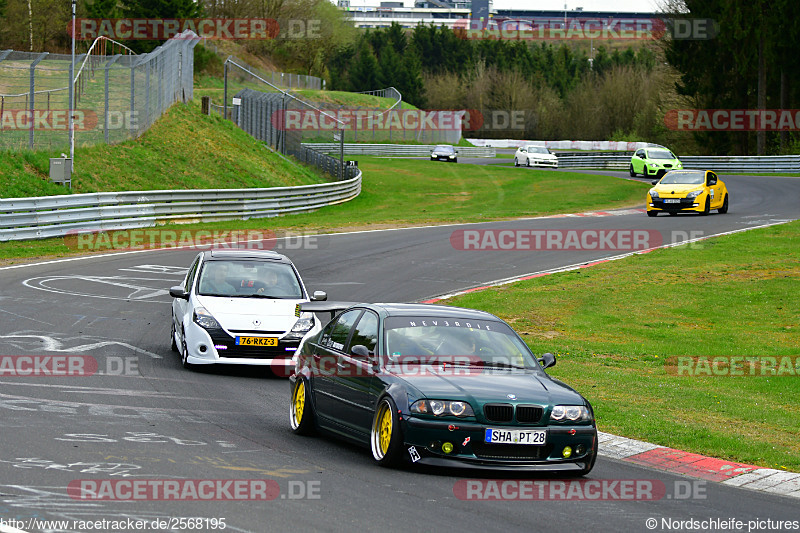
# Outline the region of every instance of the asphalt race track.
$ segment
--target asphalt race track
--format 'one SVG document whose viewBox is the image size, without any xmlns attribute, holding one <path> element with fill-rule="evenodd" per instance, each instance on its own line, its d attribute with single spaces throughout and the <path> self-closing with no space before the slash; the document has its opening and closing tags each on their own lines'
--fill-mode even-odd
<svg viewBox="0 0 800 533">
<path fill-rule="evenodd" d="M 293 435 L 288 427 L 288 382 L 257 369 L 243 368 L 186 371 L 169 347 L 170 286 L 177 284 L 196 251 L 178 250 L 120 254 L 0 269 L 0 356 L 91 356 L 99 363 L 96 375 L 77 377 L 0 377 L 0 518 L 8 519 L 119 520 L 151 520 L 184 517 L 225 518 L 226 531 L 359 531 L 662 531 L 662 519 L 797 520 L 797 502 L 793 499 L 678 476 L 601 457 L 588 480 L 648 480 L 666 490 L 664 496 L 651 501 L 608 499 L 577 501 L 465 501 L 453 494 L 456 482 L 487 477 L 485 472 L 421 469 L 389 470 L 374 466 L 369 451 L 328 438 L 306 438 Z M 732 197 L 728 215 L 647 217 L 641 212 L 623 215 L 551 218 L 320 236 L 312 248 L 284 250 L 297 263 L 309 290 L 326 290 L 331 300 L 416 301 L 498 280 L 620 255 L 620 250 L 455 250 L 450 239 L 456 229 L 570 230 L 654 230 L 663 243 L 800 219 L 800 178 L 723 176 Z M 267 480 L 271 501 L 86 501 L 69 497 L 67 487 L 83 480 Z M 646 527 L 648 517 L 658 520 L 656 529 Z M 493 479 L 516 478 L 498 472 Z M 215 531 L 210 522 L 198 530 Z M 626 178 L 628 173 L 606 173 Z"/>
</svg>

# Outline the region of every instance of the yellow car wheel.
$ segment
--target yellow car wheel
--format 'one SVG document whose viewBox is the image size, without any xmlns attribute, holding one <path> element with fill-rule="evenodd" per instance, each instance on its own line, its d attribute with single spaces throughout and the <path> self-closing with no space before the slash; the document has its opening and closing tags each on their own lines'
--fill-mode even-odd
<svg viewBox="0 0 800 533">
<path fill-rule="evenodd" d="M 373 456 L 377 463 L 383 466 L 395 466 L 400 462 L 402 451 L 402 433 L 395 403 L 390 397 L 385 396 L 380 401 L 376 410 L 371 431 L 370 440 Z"/>
<path fill-rule="evenodd" d="M 293 431 L 298 434 L 305 435 L 310 435 L 314 433 L 315 426 L 313 406 L 310 400 L 310 395 L 306 385 L 306 381 L 302 378 L 298 377 L 293 390 L 290 401 L 290 424 Z"/>
</svg>

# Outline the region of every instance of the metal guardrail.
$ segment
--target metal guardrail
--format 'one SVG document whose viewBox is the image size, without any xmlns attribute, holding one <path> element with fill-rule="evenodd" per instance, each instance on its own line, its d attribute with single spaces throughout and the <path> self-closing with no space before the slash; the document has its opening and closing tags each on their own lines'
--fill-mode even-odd
<svg viewBox="0 0 800 533">
<path fill-rule="evenodd" d="M 415 157 L 424 157 L 429 156 L 431 150 L 437 145 L 416 145 L 344 143 L 344 153 L 350 155 L 402 156 Z M 492 147 L 472 147 L 454 146 L 460 157 L 496 157 L 496 149 Z M 317 151 L 326 152 L 339 152 L 339 143 L 303 143 L 304 146 Z"/>
<path fill-rule="evenodd" d="M 795 173 L 800 172 L 800 156 L 685 156 L 679 157 L 685 169 L 706 169 L 721 172 L 754 172 L 758 173 L 789 172 Z M 559 168 L 585 168 L 615 170 L 625 170 L 629 168 L 631 157 L 627 155 L 558 155 Z"/>
<path fill-rule="evenodd" d="M 272 217 L 284 214 L 308 211 L 354 199 L 360 194 L 362 178 L 361 171 L 357 169 L 355 177 L 345 181 L 302 186 L 252 189 L 192 190 L 171 190 L 111 192 L 24 198 L 0 199 L 0 241 L 52 238 L 80 233 L 149 227 L 169 222 L 200 222 Z"/>
</svg>

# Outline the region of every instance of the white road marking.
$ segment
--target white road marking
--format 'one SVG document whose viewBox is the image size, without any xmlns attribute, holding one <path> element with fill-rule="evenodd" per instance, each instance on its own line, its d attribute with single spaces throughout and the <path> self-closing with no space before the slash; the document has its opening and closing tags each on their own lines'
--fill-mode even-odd
<svg viewBox="0 0 800 533">
<path fill-rule="evenodd" d="M 63 353 L 81 353 L 109 346 L 120 346 L 141 354 L 146 355 L 154 359 L 163 359 L 160 355 L 129 344 L 121 341 L 101 341 L 69 347 L 66 347 L 62 341 L 54 337 L 46 335 L 23 334 L 19 333 L 10 333 L 12 334 L 0 335 L 0 339 L 7 339 L 11 345 L 24 350 L 19 341 L 23 341 L 27 340 L 38 341 L 43 344 L 37 344 L 34 350 Z"/>
</svg>

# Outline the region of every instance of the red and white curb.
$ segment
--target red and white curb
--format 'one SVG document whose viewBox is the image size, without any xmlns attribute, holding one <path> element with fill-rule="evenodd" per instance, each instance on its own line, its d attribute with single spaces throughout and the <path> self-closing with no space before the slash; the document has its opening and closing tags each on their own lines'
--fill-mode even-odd
<svg viewBox="0 0 800 533">
<path fill-rule="evenodd" d="M 727 485 L 800 498 L 800 473 L 789 472 L 733 462 L 692 453 L 598 431 L 599 455 L 669 472 L 721 483 Z M 660 248 L 668 248 L 719 236 L 727 235 L 785 223 L 789 221 L 782 221 L 773 223 L 720 233 L 649 249 L 631 252 L 591 262 L 581 263 L 555 269 L 546 270 L 491 282 L 484 285 L 446 294 L 420 302 L 422 303 L 434 303 L 457 296 L 490 288 L 562 272 L 585 268 L 639 254 L 647 253 Z M 605 212 L 601 211 L 569 215 L 555 215 L 547 218 L 554 218 L 570 216 L 610 216 L 645 212 L 645 209 L 629 209 Z"/>
<path fill-rule="evenodd" d="M 800 473 L 789 472 L 719 459 L 605 433 L 598 431 L 599 455 L 656 469 L 729 485 L 800 498 Z"/>
</svg>

